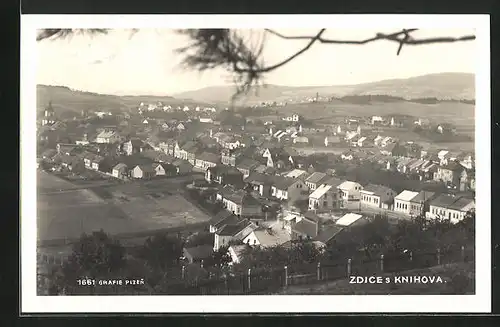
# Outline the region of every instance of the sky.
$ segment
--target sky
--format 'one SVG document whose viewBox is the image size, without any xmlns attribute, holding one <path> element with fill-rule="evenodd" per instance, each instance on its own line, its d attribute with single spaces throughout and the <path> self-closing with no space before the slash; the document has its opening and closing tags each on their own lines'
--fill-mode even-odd
<svg viewBox="0 0 500 327">
<path fill-rule="evenodd" d="M 170 95 L 211 86 L 230 84 L 229 73 L 222 70 L 214 70 L 201 73 L 183 69 L 179 64 L 182 58 L 174 50 L 187 44 L 190 40 L 170 29 L 140 29 L 134 34 L 128 29 L 118 29 L 98 36 L 78 35 L 64 39 L 44 40 L 37 43 L 37 84 L 68 86 L 74 89 L 99 93 L 125 95 Z M 445 72 L 458 72 L 475 73 L 477 58 L 475 41 L 441 44 L 435 44 L 403 47 L 400 56 L 396 55 L 398 44 L 386 41 L 378 41 L 364 45 L 343 45 L 315 44 L 306 52 L 288 64 L 266 75 L 264 82 L 270 84 L 296 86 L 346 85 L 398 78 L 405 78 L 427 74 Z M 263 59 L 267 66 L 283 60 L 304 46 L 308 42 L 304 40 L 286 40 L 267 34 Z M 377 32 L 390 33 L 398 30 L 329 29 L 322 35 L 326 38 L 357 40 L 373 37 Z M 412 34 L 416 38 L 444 36 L 460 36 L 474 34 L 473 29 L 435 29 L 431 30 L 420 30 Z M 277 31 L 285 35 L 314 35 L 319 30 L 303 29 L 282 29 Z M 254 42 L 262 37 L 264 30 L 239 30 L 240 33 Z"/>
</svg>

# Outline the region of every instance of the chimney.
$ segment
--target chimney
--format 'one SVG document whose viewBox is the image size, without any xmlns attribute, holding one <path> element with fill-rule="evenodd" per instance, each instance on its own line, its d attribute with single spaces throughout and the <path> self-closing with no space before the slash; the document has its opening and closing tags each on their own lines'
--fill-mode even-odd
<svg viewBox="0 0 500 327">
<path fill-rule="evenodd" d="M 272 126 L 269 130 L 269 135 L 273 136 L 271 135 L 273 135 L 273 131 Z"/>
<path fill-rule="evenodd" d="M 210 130 L 210 137 L 211 139 L 213 135 L 213 131 L 211 128 Z"/>
<path fill-rule="evenodd" d="M 302 125 L 299 125 L 299 133 L 302 133 Z"/>
</svg>

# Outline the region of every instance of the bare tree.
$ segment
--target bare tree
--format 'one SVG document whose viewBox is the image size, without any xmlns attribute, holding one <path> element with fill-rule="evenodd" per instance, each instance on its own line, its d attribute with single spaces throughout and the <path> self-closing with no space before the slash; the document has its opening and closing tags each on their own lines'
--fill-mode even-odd
<svg viewBox="0 0 500 327">
<path fill-rule="evenodd" d="M 222 68 L 230 73 L 237 87 L 237 91 L 233 97 L 233 99 L 242 94 L 246 94 L 254 86 L 259 85 L 265 74 L 274 71 L 287 64 L 309 50 L 314 44 L 343 45 L 363 45 L 378 41 L 388 41 L 398 45 L 396 55 L 400 54 L 403 46 L 415 46 L 427 44 L 450 43 L 475 40 L 475 35 L 466 35 L 459 37 L 450 37 L 446 36 L 427 38 L 415 38 L 412 34 L 419 29 L 414 28 L 401 30 L 390 34 L 376 33 L 373 37 L 361 40 L 352 40 L 330 39 L 323 37 L 327 29 L 323 28 L 313 35 L 307 36 L 287 36 L 270 29 L 265 29 L 264 36 L 260 38 L 256 44 L 252 44 L 251 38 L 245 38 L 238 31 L 230 29 L 189 29 L 177 30 L 177 32 L 188 37 L 189 41 L 187 45 L 174 50 L 183 56 L 182 64 L 184 68 L 200 71 Z M 285 40 L 308 40 L 307 45 L 276 64 L 266 65 L 262 57 L 263 50 L 265 49 L 266 35 L 273 35 Z M 37 41 L 62 38 L 83 33 L 94 35 L 108 33 L 107 29 L 45 29 L 38 32 Z M 136 33 L 138 29 L 131 29 L 131 37 Z"/>
</svg>

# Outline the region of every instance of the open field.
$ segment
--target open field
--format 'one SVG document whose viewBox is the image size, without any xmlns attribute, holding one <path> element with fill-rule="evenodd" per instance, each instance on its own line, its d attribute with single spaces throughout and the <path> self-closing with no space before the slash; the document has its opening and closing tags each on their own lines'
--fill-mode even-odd
<svg viewBox="0 0 500 327">
<path fill-rule="evenodd" d="M 283 290 L 277 294 L 292 295 L 323 295 L 327 294 L 332 295 L 381 295 L 385 294 L 398 295 L 409 295 L 413 294 L 424 295 L 453 294 L 475 294 L 475 275 L 474 262 L 450 264 L 421 269 L 412 270 L 391 274 L 381 274 L 382 277 L 388 277 L 394 280 L 394 276 L 440 276 L 444 283 L 406 283 L 370 284 L 350 284 L 347 279 L 325 283 L 318 285 L 309 285 L 291 286 Z"/>
<path fill-rule="evenodd" d="M 176 183 L 170 184 L 165 181 L 152 181 L 148 184 L 135 183 L 112 186 L 94 190 L 86 189 L 70 190 L 75 186 L 47 173 L 40 173 L 41 187 L 47 190 L 57 190 L 62 189 L 67 191 L 45 194 L 39 194 L 37 198 L 37 206 L 38 212 L 37 219 L 38 241 L 70 239 L 78 238 L 83 232 L 88 233 L 102 229 L 106 232 L 113 235 L 122 234 L 132 235 L 136 233 L 146 233 L 158 230 L 181 229 L 189 225 L 199 225 L 207 222 L 211 218 L 189 202 L 180 195 L 176 194 L 177 190 L 186 178 L 175 179 Z"/>
<path fill-rule="evenodd" d="M 314 119 L 335 120 L 340 117 L 357 116 L 364 116 L 368 117 L 374 115 L 384 116 L 393 114 L 408 115 L 429 119 L 432 123 L 450 123 L 456 125 L 457 129 L 462 128 L 469 128 L 475 126 L 475 106 L 463 103 L 441 102 L 437 104 L 423 104 L 408 102 L 392 102 L 365 104 L 355 104 L 345 103 L 341 101 L 333 101 L 335 102 L 318 103 L 290 104 L 284 107 L 276 108 L 285 115 L 294 112 L 305 117 L 307 119 Z"/>
</svg>

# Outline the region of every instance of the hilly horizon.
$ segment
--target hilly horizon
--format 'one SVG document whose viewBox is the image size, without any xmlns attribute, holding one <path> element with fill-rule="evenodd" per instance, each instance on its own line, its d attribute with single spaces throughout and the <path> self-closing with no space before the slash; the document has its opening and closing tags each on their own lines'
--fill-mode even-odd
<svg viewBox="0 0 500 327">
<path fill-rule="evenodd" d="M 268 85 L 256 88 L 239 100 L 239 104 L 247 105 L 259 103 L 266 101 L 285 101 L 296 98 L 319 95 L 340 97 L 347 96 L 384 95 L 405 98 L 413 98 L 462 99 L 475 100 L 475 75 L 468 73 L 441 73 L 424 75 L 405 79 L 393 79 L 354 85 L 336 86 L 304 86 L 300 87 L 276 85 Z M 145 95 L 129 95 L 125 96 L 104 94 L 75 90 L 65 86 L 37 85 L 37 112 L 42 111 L 51 101 L 55 112 L 68 114 L 79 113 L 83 110 L 102 110 L 114 112 L 128 111 L 137 107 L 140 102 L 150 103 L 158 101 L 171 106 L 194 105 L 228 105 L 234 92 L 234 86 L 212 86 L 197 90 L 179 93 L 171 96 Z"/>
<path fill-rule="evenodd" d="M 391 79 L 351 85 L 317 86 L 288 86 L 268 84 L 254 89 L 249 94 L 242 96 L 239 102 L 251 104 L 267 101 L 285 101 L 293 98 L 313 96 L 317 93 L 321 96 L 333 96 L 337 97 L 363 95 L 385 95 L 406 98 L 427 98 L 469 100 L 475 100 L 475 75 L 471 73 L 435 73 L 401 79 Z M 226 86 L 213 86 L 200 89 L 173 94 L 176 99 L 187 99 L 212 103 L 228 103 L 235 91 L 235 86 L 224 85 Z"/>
</svg>

